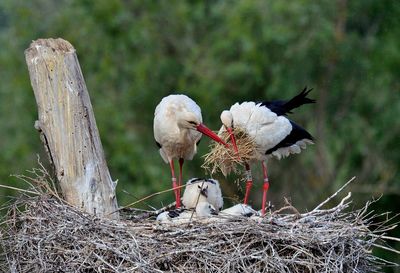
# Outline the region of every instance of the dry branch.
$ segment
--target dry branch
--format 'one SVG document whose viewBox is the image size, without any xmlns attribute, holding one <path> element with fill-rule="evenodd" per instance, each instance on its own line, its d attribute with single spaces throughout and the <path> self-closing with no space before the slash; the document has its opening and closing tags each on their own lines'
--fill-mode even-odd
<svg viewBox="0 0 400 273">
<path fill-rule="evenodd" d="M 40 133 L 51 162 L 54 166 L 56 175 L 65 199 L 68 203 L 87 212 L 101 216 L 105 215 L 117 219 L 118 213 L 109 214 L 117 209 L 117 203 L 115 193 L 116 182 L 112 181 L 109 173 L 94 116 L 89 96 L 74 48 L 67 41 L 60 39 L 40 39 L 33 42 L 25 52 L 26 60 L 28 66 L 30 77 L 38 108 L 39 120 L 34 124 Z"/>
</svg>

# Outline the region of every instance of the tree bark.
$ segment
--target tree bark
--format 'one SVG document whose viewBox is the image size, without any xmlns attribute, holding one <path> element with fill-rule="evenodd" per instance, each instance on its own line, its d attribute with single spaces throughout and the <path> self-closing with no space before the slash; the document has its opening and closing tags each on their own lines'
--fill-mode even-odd
<svg viewBox="0 0 400 273">
<path fill-rule="evenodd" d="M 30 46 L 25 52 L 26 61 L 28 66 L 30 78 L 38 108 L 39 119 L 34 125 L 41 133 L 41 137 L 55 170 L 64 198 L 68 203 L 89 213 L 114 219 L 119 219 L 118 213 L 114 213 L 118 207 L 115 193 L 116 183 L 112 181 L 105 158 L 88 92 L 86 86 L 74 48 L 70 43 L 62 39 L 41 39 L 32 42 Z"/>
</svg>

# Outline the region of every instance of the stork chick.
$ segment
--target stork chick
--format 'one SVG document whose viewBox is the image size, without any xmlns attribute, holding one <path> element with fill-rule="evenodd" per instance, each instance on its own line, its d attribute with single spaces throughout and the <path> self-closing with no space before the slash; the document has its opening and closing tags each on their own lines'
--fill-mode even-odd
<svg viewBox="0 0 400 273">
<path fill-rule="evenodd" d="M 217 212 L 221 210 L 223 206 L 223 200 L 221 191 L 220 186 L 218 181 L 214 179 L 192 178 L 187 182 L 185 190 L 182 199 L 183 206 L 188 209 L 195 208 L 201 202 L 207 202 L 214 206 Z"/>
<path fill-rule="evenodd" d="M 258 212 L 256 211 L 250 206 L 246 204 L 237 204 L 229 208 L 222 210 L 219 214 L 222 216 L 241 216 L 250 217 L 258 214 Z"/>
<path fill-rule="evenodd" d="M 194 210 L 192 209 L 177 209 L 170 211 L 166 211 L 158 215 L 156 220 L 162 223 L 187 223 L 191 221 L 191 220 L 195 220 L 204 218 L 208 218 L 218 214 L 213 205 L 207 202 L 199 202 Z"/>
</svg>

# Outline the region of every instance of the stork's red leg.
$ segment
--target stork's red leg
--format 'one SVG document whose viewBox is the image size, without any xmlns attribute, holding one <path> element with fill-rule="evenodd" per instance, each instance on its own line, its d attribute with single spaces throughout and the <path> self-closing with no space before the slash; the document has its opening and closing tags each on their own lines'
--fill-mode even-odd
<svg viewBox="0 0 400 273">
<path fill-rule="evenodd" d="M 246 178 L 247 182 L 246 183 L 246 190 L 244 200 L 244 204 L 248 204 L 248 199 L 250 191 L 251 188 L 253 183 L 251 171 L 250 167 L 248 163 L 245 163 L 246 173 Z"/>
<path fill-rule="evenodd" d="M 181 157 L 179 160 L 179 174 L 178 187 L 179 185 L 178 192 L 178 197 L 180 203 L 180 197 L 182 182 L 182 169 L 184 161 L 183 157 L 182 159 Z"/>
<path fill-rule="evenodd" d="M 263 160 L 262 162 L 263 174 L 264 179 L 263 188 L 262 209 L 262 216 L 266 215 L 265 214 L 265 210 L 267 198 L 267 194 L 269 187 L 269 183 L 267 169 L 266 164 Z"/>
<path fill-rule="evenodd" d="M 180 199 L 178 195 L 178 191 L 179 189 L 177 183 L 177 181 L 175 176 L 174 167 L 174 163 L 172 158 L 170 161 L 170 166 L 172 178 L 172 186 L 174 190 L 176 203 L 176 208 L 180 208 L 181 204 L 180 203 Z"/>
</svg>

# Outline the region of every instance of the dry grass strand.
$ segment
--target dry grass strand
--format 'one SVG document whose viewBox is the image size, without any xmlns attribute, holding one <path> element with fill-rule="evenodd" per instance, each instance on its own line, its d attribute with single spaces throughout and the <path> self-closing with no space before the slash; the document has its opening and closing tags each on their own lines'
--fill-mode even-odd
<svg viewBox="0 0 400 273">
<path fill-rule="evenodd" d="M 245 162 L 248 162 L 255 158 L 256 145 L 253 139 L 240 128 L 234 128 L 233 133 L 235 137 L 239 155 L 236 153 L 232 147 L 228 148 L 223 145 L 214 142 L 210 144 L 210 152 L 204 155 L 204 162 L 202 166 L 205 169 L 210 173 L 213 174 L 220 170 L 225 176 L 231 172 L 238 173 L 238 169 L 237 166 L 243 166 Z M 226 143 L 230 142 L 230 136 L 227 131 L 223 131 L 220 136 Z"/>
</svg>

